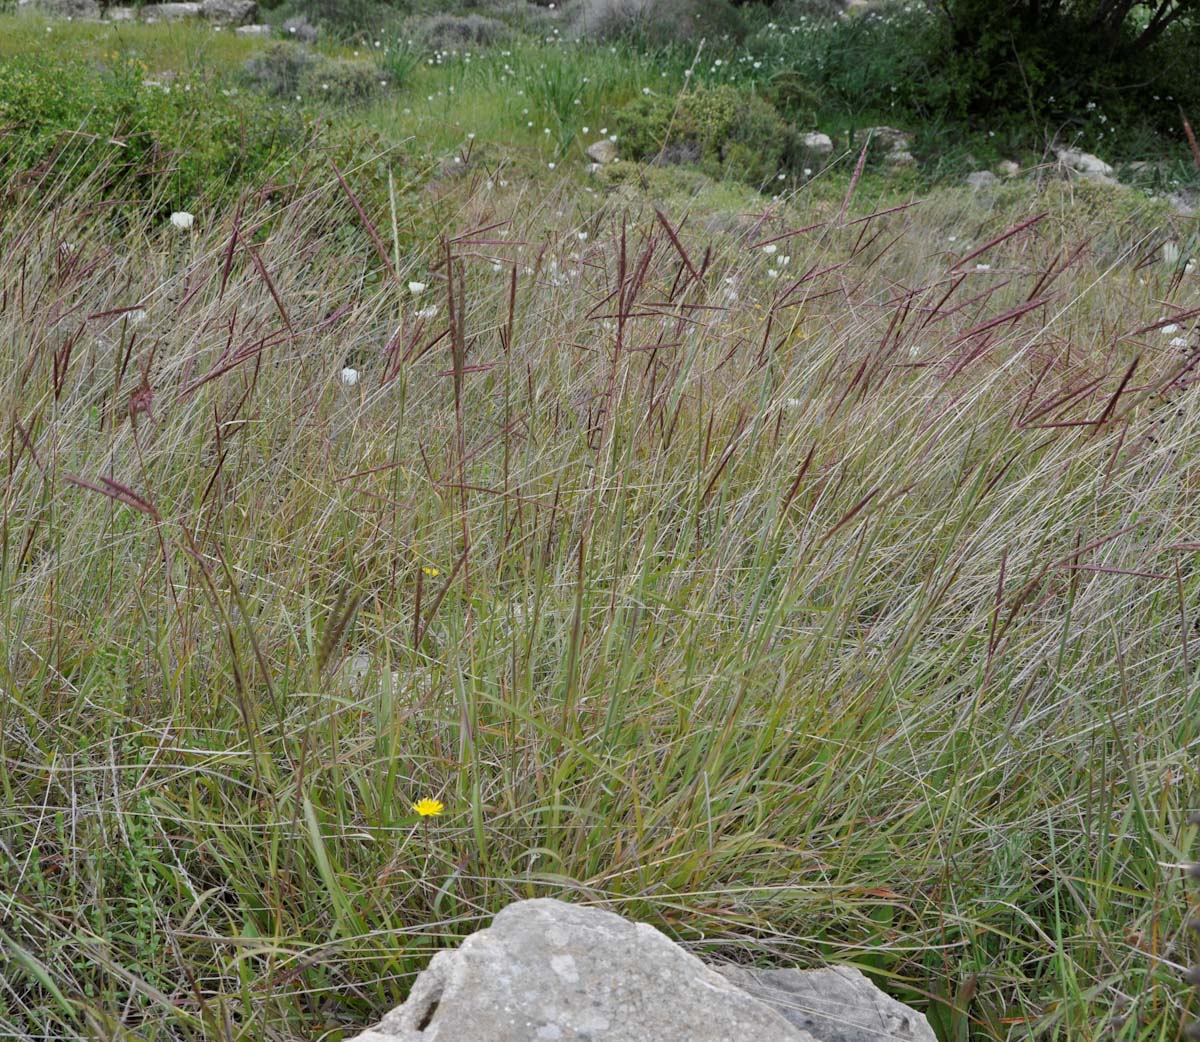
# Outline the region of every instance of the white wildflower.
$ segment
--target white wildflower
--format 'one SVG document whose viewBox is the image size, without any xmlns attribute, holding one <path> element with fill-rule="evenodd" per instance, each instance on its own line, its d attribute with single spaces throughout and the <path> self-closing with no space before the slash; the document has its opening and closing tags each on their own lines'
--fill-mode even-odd
<svg viewBox="0 0 1200 1042">
<path fill-rule="evenodd" d="M 357 369 L 350 367 L 345 367 L 341 370 L 340 377 L 341 383 L 346 386 L 353 386 L 358 383 L 360 375 Z"/>
</svg>

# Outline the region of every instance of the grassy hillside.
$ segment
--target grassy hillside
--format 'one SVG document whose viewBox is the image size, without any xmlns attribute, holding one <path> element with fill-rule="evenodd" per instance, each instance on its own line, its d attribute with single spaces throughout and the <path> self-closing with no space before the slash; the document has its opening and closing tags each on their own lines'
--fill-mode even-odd
<svg viewBox="0 0 1200 1042">
<path fill-rule="evenodd" d="M 320 98 L 267 99 L 240 77 L 262 45 L 186 28 L 148 27 L 119 31 L 137 106 L 106 134 L 4 120 L 19 148 L 0 154 L 0 400 L 5 450 L 0 459 L 0 1029 L 16 1038 L 339 1039 L 403 999 L 414 972 L 513 898 L 544 895 L 604 904 L 656 924 L 707 957 L 776 963 L 852 962 L 929 1015 L 941 1039 L 1179 1040 L 1190 897 L 1180 868 L 1194 848 L 1200 596 L 1197 556 L 1200 412 L 1193 393 L 1200 277 L 1188 262 L 1195 227 L 1143 195 L 1037 170 L 983 192 L 933 184 L 929 171 L 855 173 L 855 156 L 761 192 L 699 171 L 628 164 L 588 176 L 581 148 L 622 101 L 682 85 L 684 68 L 618 49 L 552 62 L 558 46 L 521 42 L 477 62 L 425 63 L 349 112 Z M 143 85 L 188 53 L 202 120 L 237 119 L 245 137 L 194 132 L 127 158 L 140 130 L 164 141 L 177 92 Z M 111 29 L 58 25 L 82 70 L 110 75 Z M 0 21 L 0 53 L 11 46 L 34 20 Z M 352 44 L 321 50 L 327 60 L 368 61 Z M 419 819 L 413 801 L 439 798 L 446 813 Z"/>
</svg>

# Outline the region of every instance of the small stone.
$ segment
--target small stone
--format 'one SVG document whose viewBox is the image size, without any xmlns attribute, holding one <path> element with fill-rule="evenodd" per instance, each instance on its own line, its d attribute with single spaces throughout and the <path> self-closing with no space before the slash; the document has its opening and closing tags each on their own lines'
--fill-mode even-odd
<svg viewBox="0 0 1200 1042">
<path fill-rule="evenodd" d="M 967 184 L 976 191 L 993 187 L 1001 182 L 999 178 L 990 171 L 982 170 L 971 173 L 967 178 Z"/>
<path fill-rule="evenodd" d="M 897 153 L 909 152 L 912 146 L 911 135 L 896 128 L 885 126 L 869 127 L 860 133 L 865 140 L 869 135 L 870 140 L 878 144 L 890 152 Z"/>
<path fill-rule="evenodd" d="M 247 37 L 269 37 L 273 34 L 272 26 L 265 24 L 251 24 L 249 25 L 238 26 L 235 30 L 236 35 Z"/>
<path fill-rule="evenodd" d="M 616 161 L 618 153 L 616 144 L 608 138 L 602 138 L 588 147 L 585 153 L 587 157 L 595 163 L 603 165 Z"/>
<path fill-rule="evenodd" d="M 1200 192 L 1193 189 L 1181 189 L 1163 196 L 1177 214 L 1186 217 L 1194 216 L 1200 209 Z"/>
<path fill-rule="evenodd" d="M 894 150 L 885 155 L 885 163 L 890 166 L 899 168 L 915 165 L 916 159 L 910 151 Z"/>
<path fill-rule="evenodd" d="M 1002 160 L 996 166 L 996 171 L 1002 178 L 1011 178 L 1020 174 L 1020 168 L 1019 164 L 1012 160 Z"/>
<path fill-rule="evenodd" d="M 1074 149 L 1057 149 L 1056 156 L 1061 167 L 1065 170 L 1083 178 L 1109 184 L 1116 184 L 1113 167 L 1095 155 Z"/>
<path fill-rule="evenodd" d="M 813 132 L 802 135 L 802 144 L 804 149 L 815 156 L 822 158 L 830 156 L 834 147 L 833 142 L 829 135 L 819 132 Z"/>
</svg>

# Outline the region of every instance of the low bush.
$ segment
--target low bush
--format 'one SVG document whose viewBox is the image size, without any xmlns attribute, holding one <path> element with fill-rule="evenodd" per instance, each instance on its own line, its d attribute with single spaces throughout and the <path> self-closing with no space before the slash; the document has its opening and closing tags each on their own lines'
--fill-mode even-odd
<svg viewBox="0 0 1200 1042">
<path fill-rule="evenodd" d="M 416 19 L 406 24 L 406 28 L 427 47 L 436 51 L 452 50 L 487 46 L 508 35 L 509 29 L 505 23 L 497 19 L 478 14 L 457 15 L 439 14 L 428 17 Z"/>
<path fill-rule="evenodd" d="M 244 72 L 249 82 L 258 89 L 277 97 L 293 96 L 301 90 L 302 85 L 314 66 L 319 62 L 318 56 L 307 48 L 289 43 L 276 43 L 254 55 L 245 63 Z"/>
<path fill-rule="evenodd" d="M 311 69 L 305 84 L 312 97 L 342 103 L 363 101 L 389 87 L 388 81 L 382 77 L 376 64 L 372 61 L 344 59 L 324 59 Z"/>
<path fill-rule="evenodd" d="M 362 101 L 390 86 L 388 76 L 375 61 L 330 58 L 296 44 L 284 42 L 274 44 L 249 59 L 244 68 L 245 75 L 253 86 L 275 97 L 310 99 L 344 103 Z"/>
<path fill-rule="evenodd" d="M 753 93 L 727 85 L 700 88 L 679 97 L 645 95 L 624 106 L 615 121 L 622 153 L 631 158 L 664 162 L 697 162 L 710 173 L 756 184 L 762 184 L 792 164 L 799 147 L 796 131 L 767 100 Z"/>
<path fill-rule="evenodd" d="M 301 19 L 319 31 L 335 39 L 346 40 L 377 36 L 398 24 L 407 13 L 406 8 L 374 0 L 285 0 L 276 10 L 274 17 L 281 21 L 287 19 Z"/>
</svg>

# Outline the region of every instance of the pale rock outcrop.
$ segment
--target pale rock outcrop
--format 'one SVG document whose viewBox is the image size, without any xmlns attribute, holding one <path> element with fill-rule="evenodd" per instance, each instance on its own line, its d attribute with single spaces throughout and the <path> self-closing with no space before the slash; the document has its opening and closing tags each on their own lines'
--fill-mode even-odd
<svg viewBox="0 0 1200 1042">
<path fill-rule="evenodd" d="M 880 992 L 858 971 L 844 966 L 815 971 L 759 971 L 738 967 L 710 968 L 656 929 L 609 912 L 546 899 L 515 902 L 500 912 L 489 927 L 466 938 L 457 950 L 439 952 L 417 978 L 407 1001 L 350 1042 L 746 1042 L 936 1042 L 924 1017 Z"/>
<path fill-rule="evenodd" d="M 258 0 L 202 0 L 200 7 L 200 16 L 214 25 L 229 26 L 243 26 L 251 24 L 257 20 L 259 13 Z"/>
<path fill-rule="evenodd" d="M 618 151 L 616 143 L 607 138 L 602 138 L 590 145 L 586 150 L 585 154 L 592 162 L 603 165 L 616 161 L 618 157 Z"/>
<path fill-rule="evenodd" d="M 1116 184 L 1113 167 L 1095 155 L 1075 149 L 1058 149 L 1055 154 L 1059 164 L 1064 170 L 1082 178 L 1108 184 Z"/>
</svg>

